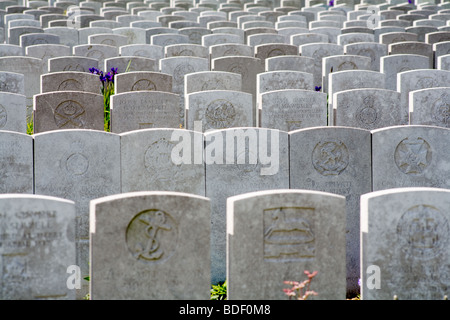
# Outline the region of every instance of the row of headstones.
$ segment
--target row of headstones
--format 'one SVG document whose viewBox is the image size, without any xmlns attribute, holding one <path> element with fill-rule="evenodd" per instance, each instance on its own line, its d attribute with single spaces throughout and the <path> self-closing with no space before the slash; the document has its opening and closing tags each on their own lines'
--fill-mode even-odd
<svg viewBox="0 0 450 320">
<path fill-rule="evenodd" d="M 94 199 L 90 202 L 90 243 L 89 298 L 94 300 L 165 299 L 209 300 L 211 285 L 211 200 L 205 197 L 176 192 L 147 192 L 127 193 Z M 307 190 L 270 190 L 240 194 L 227 199 L 226 262 L 228 300 L 288 300 L 284 290 L 289 288 L 287 281 L 303 281 L 306 277 L 303 271 L 317 272 L 310 289 L 319 294 L 311 299 L 340 300 L 346 299 L 346 256 L 345 241 L 346 219 L 346 197 L 330 193 Z M 402 188 L 361 194 L 361 273 L 361 300 L 442 300 L 448 296 L 450 257 L 449 220 L 450 190 L 435 188 Z M 0 196 L 0 240 L 1 274 L 0 300 L 35 299 L 75 299 L 82 280 L 76 257 L 75 234 L 76 209 L 73 201 L 48 196 L 7 194 Z"/>
<path fill-rule="evenodd" d="M 399 32 L 396 38 L 403 37 L 409 38 L 414 36 L 423 42 L 427 33 L 437 33 L 436 37 L 443 37 L 438 34 L 447 31 L 448 12 L 445 6 L 429 6 L 424 10 L 413 10 L 414 6 L 405 6 L 398 10 L 393 6 L 389 6 L 378 5 L 377 8 L 386 9 L 379 12 L 376 17 L 384 23 L 369 25 L 371 14 L 362 7 L 352 11 L 348 7 L 344 10 L 322 7 L 304 8 L 287 7 L 291 10 L 269 11 L 244 11 L 239 8 L 229 12 L 212 11 L 207 8 L 203 12 L 179 11 L 174 8 L 165 8 L 172 13 L 150 10 L 146 10 L 131 14 L 127 12 L 120 12 L 114 16 L 115 20 L 105 20 L 104 16 L 87 13 L 86 15 L 55 13 L 50 14 L 45 11 L 41 14 L 11 13 L 4 12 L 3 24 L 7 32 L 6 43 L 19 44 L 21 35 L 24 35 L 23 45 L 50 43 L 59 43 L 60 37 L 65 45 L 73 46 L 93 42 L 90 44 L 103 43 L 118 46 L 127 44 L 148 43 L 164 45 L 181 42 L 202 44 L 202 36 L 214 33 L 228 33 L 232 42 L 241 41 L 249 42 L 247 38 L 249 34 L 268 32 L 267 36 L 277 42 L 292 42 L 291 34 L 314 32 L 328 34 L 330 42 L 336 43 L 338 34 L 351 33 L 362 33 L 360 36 L 371 41 L 378 38 L 380 32 Z M 48 27 L 51 18 L 58 19 L 53 27 Z M 170 33 L 173 38 L 157 35 L 162 33 Z M 207 40 L 206 43 L 218 42 L 217 36 L 215 40 Z M 87 18 L 82 23 L 79 18 Z M 262 6 L 262 10 L 269 9 Z"/>
<path fill-rule="evenodd" d="M 161 60 L 164 72 L 128 72 L 116 75 L 116 94 L 111 97 L 111 129 L 117 133 L 151 127 L 164 127 L 193 129 L 196 121 L 202 121 L 203 130 L 245 126 L 276 128 L 285 131 L 314 126 L 341 125 L 371 129 L 395 125 L 414 124 L 424 124 L 448 127 L 446 109 L 450 71 L 446 70 L 425 69 L 428 63 L 427 58 L 417 55 L 395 55 L 383 57 L 382 64 L 386 66 L 386 73 L 363 70 L 369 63 L 369 58 L 352 55 L 323 57 L 323 83 L 329 83 L 324 93 L 313 91 L 314 74 L 300 71 L 277 71 L 263 72 L 260 59 L 248 57 L 224 57 L 213 60 L 213 71 L 209 71 L 207 59 L 188 57 L 165 58 Z M 51 130 L 78 128 L 101 130 L 104 126 L 103 115 L 103 98 L 100 92 L 98 77 L 92 74 L 79 72 L 56 72 L 40 75 L 40 93 L 33 96 L 35 133 Z M 27 76 L 12 72 L 0 72 L 2 93 L 2 129 L 26 132 L 27 98 L 24 94 Z M 306 66 L 311 59 L 298 56 L 281 56 L 270 58 L 265 61 L 297 61 Z M 340 65 L 361 65 L 361 70 L 349 70 L 327 73 L 328 68 L 341 70 Z M 397 77 L 397 91 L 388 88 L 387 79 L 392 83 L 393 76 Z M 395 73 L 401 66 L 420 69 Z M 423 61 L 422 69 L 418 61 Z M 399 66 L 394 63 L 400 60 Z"/>
<path fill-rule="evenodd" d="M 244 128 L 212 131 L 204 134 L 184 129 L 146 129 L 119 134 L 90 130 L 61 130 L 32 135 L 1 131 L 2 180 L 1 193 L 31 193 L 65 198 L 75 201 L 77 212 L 76 240 L 77 244 L 77 263 L 86 275 L 88 268 L 89 224 L 88 207 L 91 199 L 115 194 L 142 191 L 168 191 L 185 192 L 210 198 L 212 209 L 211 228 L 212 284 L 225 280 L 225 234 L 226 230 L 225 205 L 228 197 L 243 193 L 271 189 L 302 189 L 324 191 L 342 195 L 347 198 L 347 291 L 352 292 L 358 291 L 359 263 L 359 196 L 364 193 L 399 187 L 427 187 L 450 188 L 448 164 L 449 155 L 450 129 L 430 126 L 397 126 L 372 131 L 345 127 L 318 127 L 294 131 L 289 133 L 272 129 Z"/>
</svg>

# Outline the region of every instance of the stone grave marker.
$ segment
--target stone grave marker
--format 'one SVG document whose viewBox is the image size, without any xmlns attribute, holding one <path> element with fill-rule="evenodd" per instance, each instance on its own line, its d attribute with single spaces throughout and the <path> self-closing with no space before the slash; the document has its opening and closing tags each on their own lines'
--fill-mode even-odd
<svg viewBox="0 0 450 320">
<path fill-rule="evenodd" d="M 133 71 L 155 71 L 158 67 L 156 61 L 153 59 L 141 57 L 131 56 L 119 56 L 117 57 L 109 58 L 105 59 L 104 64 L 104 70 L 111 70 L 111 68 L 117 68 L 117 73 L 123 73 Z"/>
<path fill-rule="evenodd" d="M 330 75 L 329 73 L 328 86 L 328 92 L 329 96 L 328 99 L 329 109 L 328 107 L 329 115 L 329 121 L 333 119 L 334 98 L 334 94 L 342 91 L 354 89 L 369 88 L 385 89 L 385 79 L 386 77 L 384 73 L 374 71 L 366 70 L 347 70 L 343 71 L 332 72 Z M 332 120 L 329 124 L 335 123 Z"/>
<path fill-rule="evenodd" d="M 128 38 L 125 36 L 117 34 L 109 33 L 104 34 L 100 33 L 98 34 L 93 34 L 88 36 L 88 44 L 98 44 L 107 45 L 115 47 L 118 47 L 129 44 L 128 42 Z"/>
<path fill-rule="evenodd" d="M 322 87 L 322 60 L 324 57 L 343 54 L 343 47 L 339 45 L 332 43 L 309 43 L 311 44 L 299 45 L 299 52 L 301 56 L 309 57 L 314 59 L 314 70 L 313 74 L 314 78 L 313 86 Z"/>
<path fill-rule="evenodd" d="M 121 133 L 134 130 L 150 128 L 185 128 L 184 117 L 184 108 L 180 102 L 180 95 L 178 94 L 160 91 L 133 91 L 116 94 L 111 97 L 111 132 L 117 133 Z"/>
<path fill-rule="evenodd" d="M 203 159 L 203 133 L 182 129 L 144 129 L 121 133 L 121 177 L 122 193 L 138 191 L 168 191 L 183 192 L 205 196 L 205 169 Z"/>
<path fill-rule="evenodd" d="M 333 72 L 343 71 L 348 70 L 371 70 L 371 58 L 363 56 L 346 54 L 340 55 L 335 55 L 322 58 L 322 91 L 327 93 L 328 89 L 328 82 L 329 74 Z"/>
<path fill-rule="evenodd" d="M 142 71 L 131 71 L 133 72 L 120 73 L 115 76 L 115 94 L 135 91 L 153 91 L 172 92 L 172 75 L 166 74 L 160 72 Z"/>
<path fill-rule="evenodd" d="M 45 64 L 48 64 L 48 59 L 56 57 L 65 56 L 71 56 L 71 49 L 69 46 L 58 44 L 36 44 L 34 45 L 30 45 L 25 48 L 25 55 L 28 56 L 43 59 Z"/>
<path fill-rule="evenodd" d="M 252 57 L 240 56 L 227 56 L 219 58 L 213 59 L 211 65 L 211 71 L 221 71 L 239 73 L 242 77 L 242 91 L 248 93 L 252 94 L 253 99 L 254 111 L 255 118 L 254 119 L 254 127 L 256 124 L 256 117 L 257 113 L 256 104 L 256 81 L 257 74 L 263 72 L 264 68 L 261 63 L 260 59 Z"/>
<path fill-rule="evenodd" d="M 360 276 L 359 216 L 360 208 L 360 195 L 371 191 L 372 184 L 371 179 L 371 136 L 370 131 L 363 129 L 338 126 L 308 128 L 294 131 L 289 133 L 290 143 L 290 188 L 322 191 L 340 195 L 346 197 L 346 218 L 344 219 L 346 244 L 346 280 L 347 294 L 357 294 L 359 290 L 358 283 Z"/>
<path fill-rule="evenodd" d="M 415 187 L 424 187 L 449 188 L 449 172 L 446 167 L 448 156 L 448 148 L 450 129 L 436 126 L 414 125 L 407 126 L 397 126 L 379 129 L 372 131 L 373 177 L 373 192 L 390 188 Z"/>
<path fill-rule="evenodd" d="M 224 90 L 209 90 L 186 94 L 186 109 L 185 107 L 186 129 L 204 132 L 208 130 L 223 129 L 238 127 L 249 127 L 253 126 L 255 114 L 253 109 L 252 96 L 248 93 L 240 91 Z M 200 125 L 200 129 L 195 127 Z"/>
<path fill-rule="evenodd" d="M 126 45 L 119 48 L 119 56 L 131 56 L 142 57 L 151 59 L 155 60 L 156 65 L 157 63 L 156 69 L 159 70 L 159 60 L 164 58 L 164 48 L 160 46 L 148 44 L 134 44 L 130 45 Z"/>
<path fill-rule="evenodd" d="M 119 56 L 119 51 L 118 47 L 104 44 L 87 44 L 83 45 L 73 46 L 73 55 L 76 56 L 85 56 L 85 57 L 97 59 L 99 66 L 103 66 L 105 59 L 114 57 Z"/>
<path fill-rule="evenodd" d="M 380 71 L 380 58 L 388 54 L 388 47 L 387 45 L 374 42 L 365 43 L 355 43 L 349 44 L 344 46 L 344 54 L 355 55 L 359 55 L 371 58 L 371 71 Z"/>
<path fill-rule="evenodd" d="M 438 87 L 436 88 L 428 88 L 409 92 L 409 102 L 410 124 L 417 125 L 424 125 L 445 127 L 450 129 L 450 120 L 448 114 L 450 102 L 450 87 Z"/>
<path fill-rule="evenodd" d="M 52 130 L 73 129 L 81 129 L 104 130 L 104 110 L 103 106 L 104 100 L 103 95 L 88 92 L 78 91 L 58 91 L 56 92 L 49 92 L 38 94 L 34 96 L 34 103 L 33 116 L 34 120 L 33 127 L 35 133 L 39 133 Z"/>
<path fill-rule="evenodd" d="M 280 300 L 287 299 L 283 289 L 290 287 L 283 281 L 301 281 L 307 278 L 303 270 L 318 271 L 310 289 L 319 293 L 311 299 L 322 299 L 345 300 L 345 197 L 334 194 L 307 190 L 270 190 L 248 193 L 231 197 L 227 199 L 227 265 L 227 299 L 232 300 L 246 299 L 265 300 Z"/>
<path fill-rule="evenodd" d="M 421 55 L 425 56 L 429 58 L 429 68 L 432 69 L 433 67 L 433 57 L 434 57 L 432 45 L 422 42 L 399 42 L 388 45 L 388 51 L 390 55 L 399 54 L 412 54 Z"/>
<path fill-rule="evenodd" d="M 397 86 L 397 75 L 401 72 L 419 69 L 426 69 L 430 67 L 430 62 L 428 58 L 422 55 L 412 54 L 392 54 L 385 56 L 380 59 L 380 71 L 386 75 L 386 88 L 393 90 L 400 90 Z"/>
<path fill-rule="evenodd" d="M 13 93 L 7 92 L 0 92 L 0 130 L 12 131 L 17 132 L 23 133 L 27 133 L 27 116 L 26 97 L 22 94 Z"/>
<path fill-rule="evenodd" d="M 253 47 L 245 44 L 235 43 L 229 43 L 227 44 L 223 44 L 213 45 L 209 47 L 210 58 L 211 62 L 214 59 L 227 56 L 243 56 L 254 57 Z"/>
<path fill-rule="evenodd" d="M 254 128 L 235 128 L 205 132 L 206 196 L 211 199 L 211 206 L 212 210 L 211 221 L 211 283 L 215 284 L 226 279 L 226 202 L 228 197 L 254 191 L 278 189 L 289 189 L 288 148 L 288 133 L 276 130 L 252 127 Z"/>
<path fill-rule="evenodd" d="M 198 300 L 209 300 L 211 284 L 210 277 L 210 234 L 211 224 L 210 219 L 211 213 L 210 200 L 204 197 L 186 193 L 172 192 L 148 192 L 133 192 L 97 199 L 91 202 L 91 217 L 90 240 L 91 244 L 90 285 L 90 296 L 92 300 L 117 299 L 126 299 L 177 300 L 181 299 Z"/>
<path fill-rule="evenodd" d="M 258 105 L 260 118 L 258 123 L 261 127 L 281 130 L 287 132 L 303 128 L 327 125 L 327 113 L 326 94 L 310 90 L 294 89 L 283 89 L 285 90 L 268 91 L 259 95 Z"/>
<path fill-rule="evenodd" d="M 449 240 L 449 215 L 447 210 L 450 200 L 449 191 L 443 189 L 414 187 L 416 188 L 400 188 L 368 193 L 361 197 L 361 235 L 362 259 L 361 298 L 365 300 L 390 300 L 394 299 L 405 300 L 445 300 L 448 293 L 448 269 L 450 265 Z"/>
<path fill-rule="evenodd" d="M 76 213 L 76 223 L 70 224 L 75 227 L 75 236 L 77 251 L 76 263 L 80 268 L 82 278 L 89 275 L 89 201 L 104 196 L 120 193 L 120 137 L 112 133 L 101 131 L 81 129 L 73 129 L 69 130 L 58 130 L 35 134 L 34 139 L 35 194 L 54 196 L 74 201 Z M 81 289 L 77 290 L 77 297 L 82 299 L 88 292 L 88 283 L 83 282 Z"/>
<path fill-rule="evenodd" d="M 409 106 L 409 92 L 422 89 L 447 86 L 450 81 L 450 71 L 433 69 L 418 69 L 414 70 L 401 72 L 397 75 L 397 91 L 401 92 L 402 98 L 402 102 Z"/>
<path fill-rule="evenodd" d="M 189 44 L 177 44 L 165 46 L 165 57 L 186 56 L 190 56 L 202 58 L 209 59 L 209 51 L 207 47 L 201 45 L 188 43 Z"/>
<path fill-rule="evenodd" d="M 61 71 L 59 72 L 52 72 L 41 75 L 41 88 L 40 93 L 45 93 L 55 91 L 78 91 L 89 92 L 97 94 L 101 93 L 101 83 L 98 76 L 87 72 L 75 71 Z"/>
<path fill-rule="evenodd" d="M 19 94 L 23 95 L 25 94 L 25 90 L 24 83 L 25 78 L 24 74 L 20 73 L 5 71 L 0 71 L 0 92 L 5 92 Z"/>
<path fill-rule="evenodd" d="M 313 74 L 314 70 L 314 60 L 313 58 L 295 55 L 284 55 L 282 56 L 278 56 L 267 58 L 265 62 L 265 72 L 286 70 L 291 71 L 298 71 Z"/>
<path fill-rule="evenodd" d="M 209 90 L 223 90 L 242 91 L 242 75 L 230 72 L 218 71 L 203 71 L 199 72 L 190 73 L 185 75 L 185 88 L 184 90 L 185 94 Z"/>
<path fill-rule="evenodd" d="M 333 112 L 334 124 L 338 126 L 346 126 L 371 130 L 379 128 L 400 125 L 409 125 L 409 117 L 408 106 L 401 102 L 401 94 L 394 90 L 370 88 L 361 89 L 357 89 L 346 90 L 338 92 L 334 95 L 333 102 Z"/>
<path fill-rule="evenodd" d="M 89 72 L 89 68 L 93 67 L 97 68 L 101 67 L 98 60 L 94 58 L 92 58 L 81 56 L 65 56 L 59 57 L 49 58 L 48 63 L 47 61 L 48 68 L 45 73 L 61 72 L 65 71 L 66 72 L 70 72 L 74 71 L 79 72 Z"/>
<path fill-rule="evenodd" d="M 27 134 L 23 131 L 19 132 L 11 130 L 4 130 L 3 127 L 0 131 L 0 158 L 2 163 L 0 172 L 4 178 L 0 181 L 0 194 L 33 194 L 33 137 Z M 9 99 L 9 95 L 14 95 L 16 99 L 15 103 L 21 99 L 17 94 L 10 94 L 0 93 L 2 99 L 1 106 L 6 105 Z M 25 122 L 22 118 L 23 124 Z"/>
<path fill-rule="evenodd" d="M 74 300 L 76 296 L 76 290 L 68 286 L 70 274 L 75 271 L 69 267 L 76 267 L 76 251 L 74 238 L 75 232 L 75 205 L 73 201 L 48 196 L 34 195 L 4 194 L 0 196 L 0 208 L 1 212 L 0 227 L 1 232 L 0 243 L 0 255 L 2 259 L 2 283 L 0 294 L 1 300 Z"/>
</svg>

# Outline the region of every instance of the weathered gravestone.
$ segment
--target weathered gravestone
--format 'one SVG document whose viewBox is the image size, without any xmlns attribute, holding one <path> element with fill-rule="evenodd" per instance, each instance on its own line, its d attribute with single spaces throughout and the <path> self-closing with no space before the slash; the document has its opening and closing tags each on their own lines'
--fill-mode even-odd
<svg viewBox="0 0 450 320">
<path fill-rule="evenodd" d="M 44 93 L 56 91 L 76 91 L 89 92 L 97 94 L 101 93 L 101 83 L 98 76 L 87 72 L 75 71 L 56 71 L 41 75 L 41 88 L 40 92 Z"/>
<path fill-rule="evenodd" d="M 279 90 L 270 91 L 260 94 L 259 98 L 260 126 L 266 128 L 270 128 L 285 131 L 291 131 L 302 128 L 327 125 L 327 97 L 325 93 L 310 90 L 296 89 Z"/>
<path fill-rule="evenodd" d="M 45 71 L 50 73 L 62 71 L 72 71 L 85 72 L 89 72 L 89 68 L 102 68 L 102 65 L 100 65 L 98 60 L 94 58 L 85 57 L 81 56 L 64 56 L 60 57 L 50 58 L 47 63 L 48 67 L 49 68 Z"/>
<path fill-rule="evenodd" d="M 81 277 L 83 278 L 89 274 L 89 200 L 109 195 L 120 193 L 120 136 L 102 131 L 79 129 L 51 131 L 34 135 L 34 158 L 35 178 L 34 182 L 35 194 L 55 196 L 75 201 L 76 211 L 75 236 L 77 249 L 77 256 L 76 263 L 81 269 Z M 88 294 L 88 284 L 84 282 L 82 287 L 77 293 L 78 299 Z"/>
<path fill-rule="evenodd" d="M 69 46 L 58 44 L 36 44 L 34 45 L 30 45 L 25 48 L 25 55 L 42 59 L 44 60 L 44 63 L 47 63 L 48 59 L 55 57 L 62 56 L 71 56 L 71 50 Z"/>
<path fill-rule="evenodd" d="M 411 54 L 391 54 L 380 58 L 380 71 L 386 75 L 386 88 L 391 90 L 395 90 L 399 91 L 399 88 L 397 88 L 397 74 L 401 72 L 413 70 L 418 69 L 428 69 L 430 65 L 429 59 L 423 55 Z"/>
<path fill-rule="evenodd" d="M 331 43 L 309 43 L 311 44 L 299 45 L 299 51 L 301 56 L 309 57 L 314 59 L 314 74 L 313 72 L 314 80 L 313 87 L 322 87 L 322 67 L 323 69 L 322 60 L 323 58 L 328 56 L 341 55 L 343 54 L 343 47 L 339 45 Z"/>
<path fill-rule="evenodd" d="M 209 300 L 211 284 L 210 279 L 210 234 L 211 224 L 210 220 L 211 210 L 209 199 L 192 194 L 171 192 L 134 192 L 96 199 L 91 202 L 90 255 L 90 299 L 95 300 L 113 299 L 192 300 Z"/>
<path fill-rule="evenodd" d="M 407 126 L 397 126 L 374 130 L 372 132 L 372 143 L 373 191 L 383 190 L 389 188 L 412 187 L 426 187 L 449 188 L 450 174 L 447 165 L 449 154 L 449 145 L 450 129 L 441 127 L 416 125 L 411 125 Z"/>
<path fill-rule="evenodd" d="M 1 167 L 0 172 L 3 178 L 0 183 L 0 193 L 9 194 L 16 193 L 33 194 L 33 138 L 23 132 L 22 133 L 10 131 L 2 130 L 0 132 L 0 155 Z"/>
<path fill-rule="evenodd" d="M 27 117 L 26 98 L 24 95 L 20 94 L 4 92 L 0 92 L 0 130 L 12 131 L 17 132 L 23 133 L 27 133 Z"/>
<path fill-rule="evenodd" d="M 184 108 L 180 102 L 180 95 L 178 94 L 160 91 L 146 91 L 135 91 L 116 94 L 111 97 L 111 132 L 118 133 L 134 130 L 149 128 L 185 128 L 184 117 Z"/>
<path fill-rule="evenodd" d="M 319 293 L 311 299 L 322 299 L 345 300 L 345 198 L 335 194 L 305 190 L 270 190 L 243 194 L 227 198 L 227 281 L 227 300 L 249 299 L 254 300 L 278 300 L 287 299 L 283 289 L 288 288 L 284 281 L 301 281 L 307 278 L 303 271 L 318 272 L 311 285 L 311 289 Z"/>
<path fill-rule="evenodd" d="M 314 70 L 314 59 L 309 57 L 305 57 L 296 55 L 281 55 L 283 56 L 278 56 L 267 58 L 265 61 L 265 72 L 274 71 L 288 70 L 293 71 L 299 71 L 308 73 L 313 74 Z"/>
<path fill-rule="evenodd" d="M 419 69 L 415 70 L 400 72 L 397 76 L 397 91 L 401 92 L 402 98 L 402 102 L 409 106 L 409 92 L 422 89 L 438 87 L 443 87 L 447 86 L 450 82 L 450 71 L 445 70 L 427 69 Z"/>
<path fill-rule="evenodd" d="M 380 72 L 373 71 L 367 70 L 347 70 L 341 71 L 333 72 L 329 74 L 328 85 L 328 92 L 329 96 L 328 100 L 329 118 L 329 124 L 333 124 L 334 94 L 342 91 L 354 89 L 369 88 L 385 89 L 385 74 Z"/>
<path fill-rule="evenodd" d="M 256 124 L 257 111 L 256 104 L 256 78 L 257 74 L 264 71 L 264 67 L 261 63 L 261 60 L 257 58 L 244 56 L 227 56 L 219 58 L 213 59 L 211 63 L 211 71 L 221 71 L 237 73 L 242 76 L 242 91 L 248 93 L 252 94 L 253 99 L 254 121 L 254 127 Z"/>
<path fill-rule="evenodd" d="M 34 108 L 33 112 L 34 121 L 33 128 L 35 133 L 53 130 L 70 129 L 83 129 L 104 130 L 104 109 L 103 105 L 104 101 L 103 95 L 80 91 L 58 91 L 39 94 L 34 96 Z"/>
<path fill-rule="evenodd" d="M 248 192 L 275 189 L 289 189 L 288 148 L 288 134 L 279 130 L 260 128 L 232 128 L 228 129 L 205 132 L 206 194 L 211 200 L 212 213 L 211 220 L 211 282 L 215 284 L 226 279 L 226 201 L 228 197 Z"/>
<path fill-rule="evenodd" d="M 334 95 L 333 110 L 330 110 L 331 118 L 334 119 L 334 125 L 341 126 L 347 126 L 371 130 L 384 127 L 399 125 L 409 125 L 409 115 L 408 106 L 402 102 L 400 93 L 393 90 L 370 88 L 364 89 L 356 89 L 340 91 Z"/>
<path fill-rule="evenodd" d="M 24 95 L 25 93 L 25 89 L 24 84 L 25 76 L 23 73 L 19 73 L 6 71 L 0 71 L 0 92 L 5 92 Z"/>
<path fill-rule="evenodd" d="M 290 188 L 323 191 L 341 195 L 346 197 L 346 219 L 344 217 L 346 245 L 346 291 L 348 295 L 355 295 L 359 292 L 358 281 L 360 274 L 359 220 L 360 204 L 360 194 L 372 191 L 371 175 L 371 136 L 370 131 L 357 128 L 335 126 L 331 127 L 320 127 L 297 130 L 289 133 L 290 149 Z"/>
<path fill-rule="evenodd" d="M 230 72 L 218 71 L 203 71 L 201 72 L 196 72 L 185 75 L 185 88 L 184 90 L 185 94 L 209 90 L 226 90 L 241 91 L 242 87 L 242 75 Z"/>
<path fill-rule="evenodd" d="M 409 102 L 410 124 L 419 125 L 426 125 L 450 128 L 450 87 L 440 87 L 436 88 L 431 88 L 412 91 L 409 92 Z"/>
<path fill-rule="evenodd" d="M 0 254 L 2 266 L 0 275 L 1 275 L 0 299 L 6 300 L 75 300 L 76 290 L 69 286 L 70 273 L 76 272 L 75 223 L 75 205 L 73 201 L 52 197 L 36 195 L 0 195 Z"/>
<path fill-rule="evenodd" d="M 157 62 L 153 59 L 141 57 L 133 56 L 119 56 L 117 57 L 109 58 L 105 59 L 104 64 L 104 70 L 111 70 L 111 68 L 117 68 L 117 73 L 123 73 L 133 71 L 157 71 L 158 67 Z"/>
<path fill-rule="evenodd" d="M 341 55 L 334 55 L 322 58 L 322 91 L 327 93 L 328 89 L 328 82 L 329 74 L 333 72 L 343 71 L 348 70 L 371 70 L 371 59 L 367 57 L 357 55 L 343 54 Z"/>
<path fill-rule="evenodd" d="M 205 91 L 195 92 L 186 95 L 185 111 L 186 129 L 198 131 L 195 127 L 196 123 L 201 125 L 200 131 L 204 131 L 214 129 L 223 129 L 235 127 L 249 127 L 253 126 L 255 114 L 253 109 L 252 96 L 249 94 L 241 91 L 223 90 L 209 90 Z"/>
<path fill-rule="evenodd" d="M 365 56 L 371 58 L 371 70 L 376 71 L 380 71 L 380 58 L 388 54 L 388 46 L 384 44 L 372 42 L 366 42 L 364 43 L 356 43 L 348 44 L 344 46 L 344 54 L 357 55 Z"/>
<path fill-rule="evenodd" d="M 143 71 L 134 71 L 130 72 L 120 73 L 115 76 L 115 92 L 116 94 L 133 91 L 155 91 L 172 92 L 172 77 L 171 75 L 159 72 Z"/>
<path fill-rule="evenodd" d="M 450 282 L 447 274 L 450 267 L 449 234 L 450 229 L 448 208 L 450 204 L 450 195 L 449 190 L 434 188 L 400 188 L 368 193 L 361 197 L 361 276 L 361 299 L 366 300 L 391 300 L 395 298 L 402 300 L 443 300 L 448 295 Z"/>
<path fill-rule="evenodd" d="M 121 178 L 122 192 L 145 191 L 169 191 L 184 192 L 205 196 L 205 171 L 203 159 L 203 133 L 183 129 L 144 129 L 121 133 Z"/>
</svg>

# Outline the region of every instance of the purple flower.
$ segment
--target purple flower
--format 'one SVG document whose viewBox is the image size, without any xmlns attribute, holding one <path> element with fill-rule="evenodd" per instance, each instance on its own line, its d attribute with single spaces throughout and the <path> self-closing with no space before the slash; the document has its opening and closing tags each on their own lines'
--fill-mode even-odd
<svg viewBox="0 0 450 320">
<path fill-rule="evenodd" d="M 111 71 L 111 73 L 114 75 L 118 73 L 117 70 L 118 72 L 118 68 L 113 68 L 112 66 Z"/>
<path fill-rule="evenodd" d="M 329 2 L 329 6 L 334 6 L 334 0 L 330 0 Z"/>
<path fill-rule="evenodd" d="M 315 91 L 320 91 L 321 90 L 321 86 L 315 86 Z"/>
</svg>

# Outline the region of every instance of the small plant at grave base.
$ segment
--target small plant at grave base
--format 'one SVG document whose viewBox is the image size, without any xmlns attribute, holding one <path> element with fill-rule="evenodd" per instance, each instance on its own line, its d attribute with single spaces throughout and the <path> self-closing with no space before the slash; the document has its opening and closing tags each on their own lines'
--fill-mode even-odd
<svg viewBox="0 0 450 320">
<path fill-rule="evenodd" d="M 222 283 L 220 283 L 216 285 L 212 285 L 212 289 L 210 290 L 211 294 L 211 300 L 227 300 L 227 282 L 226 280 Z"/>
<path fill-rule="evenodd" d="M 88 70 L 93 74 L 99 75 L 99 78 L 102 83 L 101 92 L 104 98 L 104 130 L 110 133 L 110 98 L 114 93 L 114 76 L 118 73 L 116 68 L 111 68 L 111 70 L 105 74 L 100 70 L 93 67 Z"/>
<path fill-rule="evenodd" d="M 283 289 L 283 290 L 287 296 L 291 299 L 295 298 L 297 300 L 305 300 L 310 296 L 316 296 L 319 294 L 318 293 L 312 290 L 310 290 L 310 286 L 313 278 L 318 274 L 317 270 L 312 273 L 306 270 L 303 272 L 307 275 L 308 279 L 303 281 L 304 282 L 290 281 L 284 281 L 284 284 L 287 284 L 292 286 L 291 288 L 287 288 Z"/>
<path fill-rule="evenodd" d="M 33 135 L 34 131 L 34 127 L 33 116 L 32 114 L 28 120 L 27 118 L 27 122 L 26 127 L 27 125 L 26 131 L 28 135 Z"/>
</svg>

